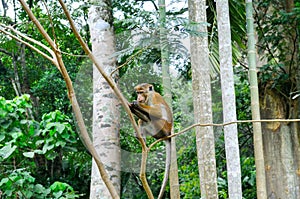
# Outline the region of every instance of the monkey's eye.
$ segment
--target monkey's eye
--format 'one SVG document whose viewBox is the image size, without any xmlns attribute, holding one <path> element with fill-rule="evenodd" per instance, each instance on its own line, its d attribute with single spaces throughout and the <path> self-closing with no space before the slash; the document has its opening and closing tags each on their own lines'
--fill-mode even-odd
<svg viewBox="0 0 300 199">
<path fill-rule="evenodd" d="M 145 92 L 141 91 L 138 91 L 135 93 L 139 94 L 143 94 Z"/>
</svg>

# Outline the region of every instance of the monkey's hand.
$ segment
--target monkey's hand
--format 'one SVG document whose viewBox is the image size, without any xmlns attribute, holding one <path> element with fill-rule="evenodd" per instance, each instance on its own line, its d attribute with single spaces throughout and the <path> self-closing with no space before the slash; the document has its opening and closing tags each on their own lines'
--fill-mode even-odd
<svg viewBox="0 0 300 199">
<path fill-rule="evenodd" d="M 138 103 L 135 99 L 134 101 L 130 103 L 128 101 L 128 105 L 131 110 L 134 109 L 138 108 L 139 106 L 138 107 Z"/>
<path fill-rule="evenodd" d="M 131 103 L 132 106 L 137 107 L 139 103 L 137 102 L 139 101 L 135 100 Z"/>
<path fill-rule="evenodd" d="M 133 114 L 134 114 L 140 119 L 146 122 L 152 121 L 150 119 L 149 113 L 148 113 L 139 106 L 139 102 L 135 100 L 133 102 L 129 104 L 130 109 Z"/>
</svg>

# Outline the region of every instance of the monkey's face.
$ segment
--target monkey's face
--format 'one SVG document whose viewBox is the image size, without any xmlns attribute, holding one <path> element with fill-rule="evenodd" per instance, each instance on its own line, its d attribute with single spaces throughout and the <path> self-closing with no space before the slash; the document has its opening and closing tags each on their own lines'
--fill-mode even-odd
<svg viewBox="0 0 300 199">
<path fill-rule="evenodd" d="M 147 96 L 145 92 L 143 91 L 138 91 L 136 92 L 137 94 L 137 99 L 138 103 L 145 103 L 147 98 Z"/>
<path fill-rule="evenodd" d="M 143 103 L 147 104 L 148 100 L 148 96 L 152 93 L 154 92 L 153 86 L 151 84 L 145 83 L 144 83 L 137 85 L 135 88 L 135 90 L 137 94 L 137 102 L 139 103 Z"/>
</svg>

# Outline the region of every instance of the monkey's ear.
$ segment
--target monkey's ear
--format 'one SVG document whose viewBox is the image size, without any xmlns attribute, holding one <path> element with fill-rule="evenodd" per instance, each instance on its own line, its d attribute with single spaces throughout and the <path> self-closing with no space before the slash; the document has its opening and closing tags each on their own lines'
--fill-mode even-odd
<svg viewBox="0 0 300 199">
<path fill-rule="evenodd" d="M 153 91 L 153 86 L 151 86 L 153 85 L 149 86 L 149 91 Z"/>
</svg>

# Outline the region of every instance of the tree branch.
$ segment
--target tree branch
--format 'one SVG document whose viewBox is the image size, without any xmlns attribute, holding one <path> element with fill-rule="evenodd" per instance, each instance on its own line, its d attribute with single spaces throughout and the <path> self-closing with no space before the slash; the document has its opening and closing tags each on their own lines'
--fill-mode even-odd
<svg viewBox="0 0 300 199">
<path fill-rule="evenodd" d="M 288 122 L 286 123 L 293 122 L 300 122 L 300 119 L 262 119 L 260 120 L 241 120 L 224 123 L 216 123 L 218 124 L 212 123 L 202 124 L 200 123 L 194 124 L 178 132 L 166 137 L 159 139 L 155 141 L 148 147 L 149 151 L 150 151 L 153 146 L 159 142 L 182 134 L 198 126 L 202 127 L 213 126 L 217 127 L 221 127 L 233 124 L 244 123 L 249 123 L 262 122 L 260 123 L 267 122 Z"/>
<path fill-rule="evenodd" d="M 11 27 L 5 26 L 2 24 L 0 24 L 0 26 L 4 27 L 11 30 L 12 31 L 18 35 L 24 38 L 33 43 L 38 45 L 50 53 L 53 57 L 54 58 L 52 58 L 45 53 L 40 50 L 34 46 L 27 42 L 14 35 L 7 31 L 0 29 L 0 33 L 1 32 L 6 35 L 19 42 L 24 44 L 32 49 L 41 55 L 45 58 L 49 60 L 55 65 L 57 66 L 58 64 L 56 58 L 55 60 L 55 55 L 52 50 L 43 44 L 31 38 L 30 38 L 22 33 L 16 30 Z M 11 55 L 12 57 L 12 54 Z"/>
<path fill-rule="evenodd" d="M 0 48 L 0 52 L 1 52 L 11 57 L 13 57 L 13 54 L 9 52 L 4 49 Z M 0 31 L 1 33 L 1 28 Z"/>
<path fill-rule="evenodd" d="M 126 61 L 126 62 L 116 68 L 110 73 L 110 77 L 112 77 L 113 74 L 118 70 L 131 62 L 136 56 L 140 54 L 147 49 L 149 49 L 147 48 L 151 46 L 149 45 L 141 49 L 129 57 Z"/>
<path fill-rule="evenodd" d="M 145 173 L 146 167 L 146 163 L 148 152 L 149 151 L 146 145 L 144 140 L 141 135 L 141 133 L 131 112 L 128 104 L 129 104 L 125 97 L 122 94 L 115 83 L 110 76 L 108 76 L 97 60 L 92 53 L 88 46 L 84 41 L 78 31 L 63 1 L 59 0 L 59 1 L 68 20 L 70 24 L 72 30 L 79 42 L 85 52 L 89 57 L 92 61 L 100 73 L 107 82 L 118 98 L 123 106 L 126 112 L 127 113 L 136 133 L 138 139 L 141 144 L 142 148 L 142 156 L 141 175 L 140 173 L 142 183 L 145 190 L 149 198 L 154 198 L 150 188 L 147 181 Z M 110 184 L 106 184 L 106 181 L 100 171 L 101 177 L 102 175 L 103 180 L 110 191 L 112 190 L 107 186 Z"/>
<path fill-rule="evenodd" d="M 68 92 L 68 96 L 72 106 L 78 126 L 80 130 L 80 134 L 83 141 L 94 158 L 104 182 L 113 198 L 120 198 L 117 192 L 112 183 L 109 179 L 108 175 L 102 162 L 101 161 L 100 157 L 97 153 L 96 149 L 95 149 L 87 131 L 80 109 L 75 93 L 74 89 L 72 85 L 72 82 L 64 65 L 61 54 L 57 46 L 50 37 L 47 33 L 33 14 L 31 10 L 28 6 L 24 0 L 19 0 L 25 10 L 32 21 L 38 29 L 47 42 L 51 47 L 57 61 L 58 65 L 56 65 L 61 72 L 66 84 Z"/>
</svg>

